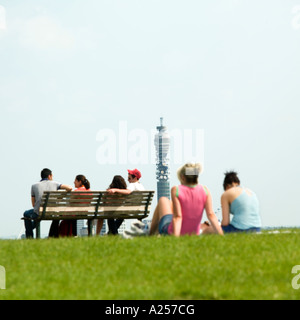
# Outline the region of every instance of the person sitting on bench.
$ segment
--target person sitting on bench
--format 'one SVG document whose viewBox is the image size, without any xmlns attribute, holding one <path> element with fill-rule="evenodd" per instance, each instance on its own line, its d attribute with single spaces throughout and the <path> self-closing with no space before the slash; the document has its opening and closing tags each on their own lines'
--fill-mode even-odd
<svg viewBox="0 0 300 320">
<path fill-rule="evenodd" d="M 59 225 L 59 237 L 77 236 L 77 220 L 62 220 Z M 90 191 L 90 183 L 87 178 L 83 175 L 77 175 L 74 181 L 75 191 L 74 189 L 75 193 L 77 191 L 81 192 Z"/>
<path fill-rule="evenodd" d="M 125 194 L 130 194 L 134 191 L 145 191 L 145 189 L 143 185 L 139 181 L 142 177 L 141 173 L 138 169 L 130 170 L 128 168 L 128 180 L 129 184 L 127 188 L 126 183 L 124 179 L 120 176 L 115 176 L 108 190 L 108 192 L 114 194 L 114 193 Z M 118 235 L 118 230 L 124 221 L 124 219 L 108 219 L 108 222 L 109 230 L 108 234 L 114 235 Z"/>
<path fill-rule="evenodd" d="M 61 184 L 57 182 L 53 181 L 53 175 L 51 169 L 43 169 L 41 173 L 41 181 L 33 185 L 31 189 L 31 197 L 33 209 L 28 210 L 24 212 L 24 218 L 28 218 L 24 220 L 25 228 L 25 232 L 26 238 L 33 238 L 33 231 L 36 227 L 36 223 L 35 219 L 37 219 L 39 215 L 39 211 L 42 197 L 45 191 L 56 191 L 62 189 L 67 191 L 71 191 L 72 187 L 67 185 Z"/>
</svg>

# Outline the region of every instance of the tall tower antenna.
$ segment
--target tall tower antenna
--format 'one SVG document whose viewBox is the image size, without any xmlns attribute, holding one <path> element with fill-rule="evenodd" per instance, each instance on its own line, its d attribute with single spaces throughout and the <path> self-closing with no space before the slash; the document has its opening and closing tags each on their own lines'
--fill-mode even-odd
<svg viewBox="0 0 300 320">
<path fill-rule="evenodd" d="M 170 176 L 169 161 L 170 137 L 167 131 L 167 127 L 163 125 L 163 119 L 161 116 L 160 121 L 160 126 L 157 127 L 158 132 L 155 136 L 156 160 L 156 168 L 157 190 L 157 195 L 158 201 L 162 196 L 166 197 L 170 199 L 170 184 L 169 180 Z"/>
</svg>

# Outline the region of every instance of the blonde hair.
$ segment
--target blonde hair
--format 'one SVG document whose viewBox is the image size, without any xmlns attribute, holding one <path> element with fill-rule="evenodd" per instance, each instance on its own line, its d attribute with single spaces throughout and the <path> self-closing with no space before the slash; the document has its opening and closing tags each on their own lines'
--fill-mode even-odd
<svg viewBox="0 0 300 320">
<path fill-rule="evenodd" d="M 201 174 L 203 170 L 203 167 L 201 163 L 187 163 L 181 167 L 177 170 L 177 176 L 180 182 L 183 183 L 182 177 L 185 177 L 185 182 L 189 184 L 198 184 L 198 178 L 199 174 Z"/>
</svg>

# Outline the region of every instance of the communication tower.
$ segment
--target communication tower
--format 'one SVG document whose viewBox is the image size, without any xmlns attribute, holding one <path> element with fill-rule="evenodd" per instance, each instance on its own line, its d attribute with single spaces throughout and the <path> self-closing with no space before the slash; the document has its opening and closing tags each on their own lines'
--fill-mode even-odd
<svg viewBox="0 0 300 320">
<path fill-rule="evenodd" d="M 157 190 L 157 195 L 158 201 L 162 196 L 166 197 L 170 199 L 170 184 L 169 180 L 170 176 L 169 161 L 168 155 L 169 157 L 170 141 L 170 137 L 167 131 L 167 127 L 163 125 L 163 118 L 160 118 L 160 126 L 157 127 L 158 132 L 155 136 L 156 160 L 156 168 Z"/>
</svg>

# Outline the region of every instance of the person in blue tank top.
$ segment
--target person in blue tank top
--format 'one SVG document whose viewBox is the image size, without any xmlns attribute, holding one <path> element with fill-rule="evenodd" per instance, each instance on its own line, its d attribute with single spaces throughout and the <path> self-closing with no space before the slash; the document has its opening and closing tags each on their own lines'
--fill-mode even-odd
<svg viewBox="0 0 300 320">
<path fill-rule="evenodd" d="M 245 188 L 240 185 L 240 181 L 238 177 L 236 172 L 232 171 L 230 172 L 226 172 L 224 181 L 223 186 L 225 192 L 223 193 L 221 198 L 222 214 L 222 228 L 224 233 L 239 232 L 259 232 L 261 227 L 261 223 L 259 202 L 257 197 L 255 193 L 249 189 Z M 234 215 L 230 222 L 230 214 Z"/>
</svg>

